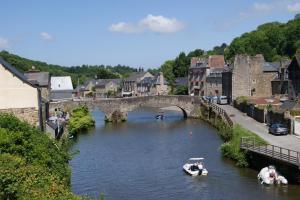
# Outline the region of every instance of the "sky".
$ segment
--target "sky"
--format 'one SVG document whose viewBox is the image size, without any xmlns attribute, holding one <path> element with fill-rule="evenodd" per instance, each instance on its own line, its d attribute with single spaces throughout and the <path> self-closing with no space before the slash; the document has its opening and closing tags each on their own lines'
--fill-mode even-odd
<svg viewBox="0 0 300 200">
<path fill-rule="evenodd" d="M 0 51 L 5 50 L 23 57 L 59 65 L 70 66 L 86 64 L 95 65 L 115 65 L 120 64 L 134 67 L 157 68 L 167 60 L 173 59 L 181 52 L 188 52 L 198 48 L 209 50 L 215 46 L 220 45 L 224 42 L 228 44 L 235 38 L 246 32 L 252 31 L 261 24 L 274 21 L 285 22 L 294 18 L 295 14 L 300 13 L 300 0 L 226 0 L 220 1 L 212 0 L 208 1 L 202 0 L 79 0 L 53 0 L 49 1 L 43 0 L 0 0 L 1 9 L 0 16 Z"/>
</svg>

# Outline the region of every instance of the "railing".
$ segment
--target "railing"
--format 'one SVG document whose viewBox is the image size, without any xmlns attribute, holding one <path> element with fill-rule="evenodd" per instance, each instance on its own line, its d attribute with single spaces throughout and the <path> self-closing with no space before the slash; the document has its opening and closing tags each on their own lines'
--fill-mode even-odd
<svg viewBox="0 0 300 200">
<path fill-rule="evenodd" d="M 226 111 L 218 106 L 212 103 L 207 104 L 212 108 L 213 111 L 222 116 L 226 123 L 231 127 L 233 126 L 233 123 L 231 119 L 228 115 Z"/>
<path fill-rule="evenodd" d="M 275 159 L 289 163 L 298 166 L 300 169 L 300 154 L 299 152 L 288 149 L 273 145 L 268 145 L 262 144 L 257 141 L 256 141 L 254 137 L 242 137 L 241 140 L 240 148 L 246 150 L 258 153 Z"/>
</svg>

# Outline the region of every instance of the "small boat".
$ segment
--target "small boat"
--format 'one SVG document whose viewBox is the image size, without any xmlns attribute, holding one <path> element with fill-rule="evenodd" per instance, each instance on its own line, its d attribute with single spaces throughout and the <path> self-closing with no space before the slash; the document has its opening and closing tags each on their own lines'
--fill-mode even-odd
<svg viewBox="0 0 300 200">
<path fill-rule="evenodd" d="M 156 118 L 157 119 L 163 120 L 164 116 L 162 114 L 156 115 L 155 119 Z"/>
<path fill-rule="evenodd" d="M 183 170 L 188 174 L 192 176 L 204 176 L 208 175 L 208 172 L 204 166 L 204 161 L 203 163 L 204 158 L 190 158 L 188 163 L 184 164 L 183 166 Z"/>
<path fill-rule="evenodd" d="M 262 168 L 257 177 L 261 182 L 261 184 L 271 185 L 272 184 L 284 184 L 284 185 L 288 184 L 288 182 L 286 178 L 284 176 L 280 175 L 279 175 L 274 166 L 268 166 L 270 167 L 266 167 Z"/>
</svg>

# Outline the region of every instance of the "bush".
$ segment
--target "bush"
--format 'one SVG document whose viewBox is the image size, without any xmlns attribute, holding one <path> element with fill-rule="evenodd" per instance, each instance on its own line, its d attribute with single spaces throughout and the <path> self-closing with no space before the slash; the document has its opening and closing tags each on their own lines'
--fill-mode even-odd
<svg viewBox="0 0 300 200">
<path fill-rule="evenodd" d="M 290 113 L 292 116 L 300 116 L 300 110 L 291 110 Z"/>
<path fill-rule="evenodd" d="M 92 127 L 94 127 L 95 123 L 87 107 L 86 106 L 83 106 L 76 108 L 72 111 L 71 116 L 69 122 L 69 133 L 72 134 L 76 134 L 80 132 L 85 131 L 91 128 Z"/>
<path fill-rule="evenodd" d="M 265 141 L 255 134 L 250 131 L 245 129 L 239 125 L 234 125 L 234 127 L 232 129 L 232 136 L 230 140 L 225 143 L 221 146 L 221 151 L 223 155 L 224 156 L 236 161 L 236 164 L 241 167 L 247 167 L 248 165 L 246 157 L 244 152 L 240 149 L 240 144 L 242 136 L 243 137 L 254 137 L 257 142 L 263 144 L 267 144 Z"/>
<path fill-rule="evenodd" d="M 41 132 L 34 127 L 26 123 L 21 121 L 11 114 L 6 114 L 0 113 L 0 195 L 0 199 L 79 199 L 70 192 L 69 184 L 70 182 L 70 171 L 68 165 L 68 163 L 70 156 L 64 148 L 60 148 L 58 144 L 52 140 L 45 134 Z"/>
<path fill-rule="evenodd" d="M 236 98 L 236 102 L 237 104 L 246 103 L 247 104 L 249 100 L 249 98 L 245 96 L 241 96 Z"/>
</svg>

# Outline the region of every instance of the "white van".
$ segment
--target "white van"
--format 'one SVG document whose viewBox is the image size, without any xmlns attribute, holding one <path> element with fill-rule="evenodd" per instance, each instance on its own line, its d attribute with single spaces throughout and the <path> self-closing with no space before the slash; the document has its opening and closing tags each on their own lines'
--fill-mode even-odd
<svg viewBox="0 0 300 200">
<path fill-rule="evenodd" d="M 219 104 L 223 105 L 228 104 L 228 100 L 227 96 L 219 96 L 217 102 Z"/>
</svg>

